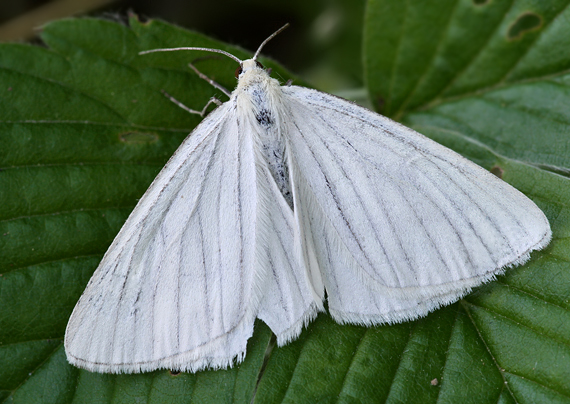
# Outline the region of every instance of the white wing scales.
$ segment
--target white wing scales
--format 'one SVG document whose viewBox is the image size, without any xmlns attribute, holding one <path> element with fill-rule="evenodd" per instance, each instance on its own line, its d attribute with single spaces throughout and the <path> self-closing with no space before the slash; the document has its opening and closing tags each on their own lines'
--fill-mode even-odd
<svg viewBox="0 0 570 404">
<path fill-rule="evenodd" d="M 344 100 L 313 90 L 294 86 L 283 89 L 291 115 L 287 129 L 295 188 L 301 196 L 296 204 L 302 215 L 301 222 L 314 247 L 327 290 L 331 314 L 339 321 L 373 324 L 416 318 L 442 305 L 458 299 L 472 288 L 503 272 L 507 267 L 525 262 L 531 251 L 548 245 L 551 235 L 549 224 L 541 210 L 523 194 L 475 164 L 412 130 Z"/>
<path fill-rule="evenodd" d="M 255 272 L 256 183 L 255 176 L 255 156 L 251 137 L 239 135 L 236 118 L 229 112 L 229 103 L 215 110 L 182 145 L 155 180 L 137 206 L 106 254 L 75 309 L 67 328 L 65 346 L 70 362 L 91 370 L 105 372 L 135 372 L 164 368 L 194 371 L 206 367 L 227 367 L 235 356 L 243 356 L 261 298 L 258 294 L 262 286 L 257 284 L 264 277 Z M 172 233 L 172 228 L 183 229 Z"/>
</svg>

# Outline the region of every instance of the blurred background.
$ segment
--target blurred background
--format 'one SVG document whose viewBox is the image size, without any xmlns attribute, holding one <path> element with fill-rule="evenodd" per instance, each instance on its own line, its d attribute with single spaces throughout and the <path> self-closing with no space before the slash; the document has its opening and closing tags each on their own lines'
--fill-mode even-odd
<svg viewBox="0 0 570 404">
<path fill-rule="evenodd" d="M 128 13 L 135 13 L 141 20 L 152 19 L 161 19 L 247 49 L 254 51 L 265 38 L 288 21 L 292 25 L 264 49 L 264 54 L 272 57 L 296 74 L 320 89 L 350 97 L 350 90 L 362 88 L 361 38 L 365 0 L 202 0 L 21 0 L 16 2 L 0 1 L 0 42 L 31 42 L 42 44 L 37 36 L 43 24 L 56 19 L 86 16 L 104 18 L 127 22 Z"/>
</svg>

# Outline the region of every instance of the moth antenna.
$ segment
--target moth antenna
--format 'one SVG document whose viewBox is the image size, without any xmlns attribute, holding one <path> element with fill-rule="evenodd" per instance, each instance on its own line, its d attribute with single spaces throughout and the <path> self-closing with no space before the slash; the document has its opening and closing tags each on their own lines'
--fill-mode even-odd
<svg viewBox="0 0 570 404">
<path fill-rule="evenodd" d="M 243 61 L 226 51 L 218 49 L 198 47 L 178 47 L 176 48 L 162 48 L 143 51 L 139 52 L 139 55 L 141 55 L 158 52 L 164 52 L 186 50 L 204 51 L 222 54 L 234 60 L 242 65 Z M 287 23 L 284 25 L 263 41 L 259 47 L 254 55 L 253 60 L 257 60 L 257 58 L 262 49 L 268 42 L 285 29 L 290 25 Z"/>
<path fill-rule="evenodd" d="M 179 51 L 180 50 L 191 50 L 204 51 L 222 54 L 236 61 L 241 65 L 243 61 L 231 54 L 223 50 L 210 48 L 196 47 L 179 47 L 177 48 L 162 48 L 143 51 L 139 52 L 139 56 L 140 55 L 157 52 Z"/>
<path fill-rule="evenodd" d="M 257 60 L 257 58 L 260 52 L 265 45 L 272 39 L 277 35 L 280 33 L 289 26 L 289 23 L 287 23 L 284 25 L 267 38 L 263 41 L 259 47 L 254 55 L 253 60 Z"/>
</svg>

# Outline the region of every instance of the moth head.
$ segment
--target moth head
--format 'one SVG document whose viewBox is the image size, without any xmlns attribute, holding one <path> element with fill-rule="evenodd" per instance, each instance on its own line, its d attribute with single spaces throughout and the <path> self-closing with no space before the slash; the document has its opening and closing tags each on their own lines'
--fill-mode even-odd
<svg viewBox="0 0 570 404">
<path fill-rule="evenodd" d="M 242 62 L 235 72 L 235 76 L 238 80 L 240 75 L 248 71 L 255 70 L 265 70 L 264 66 L 259 62 L 253 59 L 249 59 Z"/>
</svg>

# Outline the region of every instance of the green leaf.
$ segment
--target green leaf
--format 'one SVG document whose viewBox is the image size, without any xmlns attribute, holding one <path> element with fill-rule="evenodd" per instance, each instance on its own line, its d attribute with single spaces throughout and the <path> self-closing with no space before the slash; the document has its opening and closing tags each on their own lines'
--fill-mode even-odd
<svg viewBox="0 0 570 404">
<path fill-rule="evenodd" d="M 199 46 L 224 49 L 243 59 L 250 53 L 159 21 L 143 23 L 132 17 L 128 26 L 96 19 L 72 19 L 50 23 L 41 34 L 48 48 L 14 44 L 0 46 L 0 262 L 0 403 L 72 403 L 147 402 L 153 403 L 286 402 L 390 402 L 423 403 L 570 402 L 570 276 L 566 236 L 569 231 L 568 143 L 570 94 L 567 74 L 570 58 L 566 51 L 570 28 L 567 3 L 560 1 L 434 0 L 412 2 L 369 0 L 365 14 L 363 59 L 365 78 L 373 102 L 379 109 L 491 170 L 532 198 L 547 213 L 555 235 L 552 244 L 528 263 L 478 290 L 460 302 L 437 311 L 418 321 L 379 327 L 340 326 L 323 313 L 293 343 L 277 348 L 268 329 L 260 320 L 248 345 L 246 361 L 230 370 L 175 374 L 163 371 L 134 375 L 103 375 L 80 370 L 66 363 L 62 340 L 69 315 L 101 257 L 137 201 L 162 166 L 199 120 L 164 98 L 162 89 L 193 109 L 201 109 L 212 95 L 224 96 L 188 69 L 187 62 L 207 54 L 178 52 L 138 56 L 138 51 L 162 47 Z M 197 61 L 199 69 L 230 90 L 235 84 L 235 62 L 224 57 Z M 261 61 L 285 82 L 291 75 L 270 60 Z"/>
</svg>

